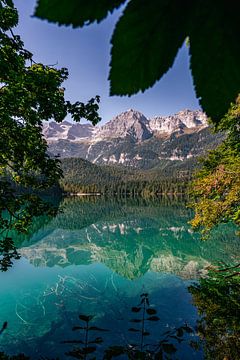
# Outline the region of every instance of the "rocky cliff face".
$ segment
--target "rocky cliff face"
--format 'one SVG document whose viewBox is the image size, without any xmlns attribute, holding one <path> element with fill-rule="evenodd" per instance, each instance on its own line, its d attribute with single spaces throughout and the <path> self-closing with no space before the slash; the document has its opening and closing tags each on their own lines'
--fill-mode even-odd
<svg viewBox="0 0 240 360">
<path fill-rule="evenodd" d="M 207 122 L 207 118 L 205 114 L 197 109 L 197 111 L 183 110 L 172 116 L 163 117 L 159 116 L 149 120 L 149 127 L 153 133 L 158 134 L 170 134 L 178 132 L 183 134 L 184 130 L 190 129 L 191 131 L 195 131 L 203 128 L 208 126 Z"/>
<path fill-rule="evenodd" d="M 46 139 L 49 143 L 54 142 L 56 142 L 60 140 L 67 140 L 71 142 L 77 141 L 81 141 L 83 140 L 92 138 L 93 135 L 95 130 L 93 126 L 89 124 L 84 124 L 74 123 L 74 124 L 67 121 L 63 121 L 62 123 L 57 123 L 53 121 L 52 121 L 48 123 L 44 123 L 43 128 L 43 134 Z"/>
<path fill-rule="evenodd" d="M 152 136 L 152 132 L 148 128 L 148 120 L 144 115 L 137 111 L 131 109 L 122 113 L 101 127 L 96 131 L 94 140 L 98 141 L 106 139 L 127 138 L 136 142 L 140 141 L 144 141 Z"/>
<path fill-rule="evenodd" d="M 172 116 L 159 116 L 152 119 L 147 119 L 143 114 L 135 110 L 131 109 L 120 114 L 108 122 L 104 125 L 99 127 L 95 127 L 89 124 L 74 124 L 67 121 L 60 123 L 53 122 L 45 123 L 43 127 L 43 133 L 48 142 L 52 142 L 60 140 L 68 140 L 73 142 L 87 140 L 95 142 L 108 139 L 125 138 L 129 138 L 135 141 L 144 141 L 155 135 L 170 135 L 177 132 L 183 133 L 185 129 L 190 129 L 196 131 L 207 126 L 207 119 L 205 114 L 200 111 L 183 110 Z"/>
<path fill-rule="evenodd" d="M 181 111 L 174 115 L 165 117 L 161 116 L 152 119 L 148 119 L 140 112 L 131 109 L 122 113 L 102 126 L 98 127 L 94 127 L 88 124 L 75 124 L 65 121 L 60 124 L 53 122 L 45 123 L 43 127 L 43 133 L 49 144 L 49 151 L 53 154 L 62 157 L 80 157 L 96 164 L 119 165 L 124 165 L 136 168 L 150 168 L 156 166 L 163 160 L 177 160 L 182 161 L 203 154 L 204 151 L 213 148 L 221 140 L 221 136 L 212 135 L 208 129 L 207 118 L 203 112 L 186 110 Z"/>
</svg>

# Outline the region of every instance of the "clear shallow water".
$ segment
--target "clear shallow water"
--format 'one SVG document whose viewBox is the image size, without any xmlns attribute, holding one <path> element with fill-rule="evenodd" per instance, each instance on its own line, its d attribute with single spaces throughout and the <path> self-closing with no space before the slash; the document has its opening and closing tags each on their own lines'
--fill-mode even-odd
<svg viewBox="0 0 240 360">
<path fill-rule="evenodd" d="M 93 325 L 110 330 L 108 332 L 92 333 L 93 338 L 99 336 L 103 337 L 103 343 L 97 345 L 96 357 L 101 359 L 104 349 L 113 344 L 139 343 L 139 334 L 127 331 L 133 325 L 128 321 L 133 318 L 131 308 L 138 305 L 142 292 L 148 292 L 151 307 L 156 310 L 160 320 L 146 325 L 149 332 L 146 343 L 153 344 L 160 340 L 162 332 L 187 323 L 194 327 L 198 316 L 187 287 L 203 273 L 203 269 L 211 263 L 222 261 L 229 263 L 233 261 L 239 252 L 238 240 L 235 236 L 233 228 L 225 226 L 216 230 L 213 240 L 202 242 L 197 234 L 193 233 L 188 223 L 192 213 L 182 205 L 164 200 L 151 201 L 133 200 L 111 201 L 99 198 L 85 199 L 65 199 L 61 205 L 64 211 L 47 223 L 45 219 L 37 219 L 33 227 L 30 240 L 19 238 L 22 257 L 7 273 L 0 273 L 0 321 L 8 321 L 8 329 L 0 337 L 0 349 L 10 353 L 24 352 L 36 360 L 40 355 L 65 358 L 64 353 L 72 349 L 73 345 L 60 343 L 62 341 L 72 339 L 84 339 L 80 332 L 72 331 L 72 326 L 83 325 L 78 318 L 79 314 L 94 315 Z M 195 351 L 184 343 L 179 344 L 176 356 L 180 359 L 203 359 L 202 350 Z"/>
</svg>

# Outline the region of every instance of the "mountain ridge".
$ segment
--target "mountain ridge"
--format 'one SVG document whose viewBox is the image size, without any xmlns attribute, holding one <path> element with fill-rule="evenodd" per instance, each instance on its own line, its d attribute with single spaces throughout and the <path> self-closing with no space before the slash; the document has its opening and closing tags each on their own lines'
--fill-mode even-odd
<svg viewBox="0 0 240 360">
<path fill-rule="evenodd" d="M 43 133 L 48 143 L 50 153 L 61 158 L 78 157 L 99 165 L 117 165 L 130 167 L 140 169 L 147 169 L 155 167 L 163 160 L 176 161 L 174 160 L 184 161 L 192 157 L 197 157 L 204 154 L 207 150 L 214 148 L 223 138 L 222 134 L 212 134 L 208 125 L 206 116 L 201 110 L 183 110 L 174 115 L 168 116 L 158 116 L 148 120 L 141 112 L 131 109 L 118 115 L 108 122 L 101 126 L 97 127 L 87 124 L 72 124 L 66 121 L 60 124 L 52 122 L 43 124 Z"/>
<path fill-rule="evenodd" d="M 80 142 L 84 139 L 91 140 L 94 142 L 109 138 L 122 138 L 127 136 L 131 136 L 131 130 L 135 130 L 136 134 L 132 137 L 139 141 L 143 141 L 157 133 L 162 134 L 169 135 L 187 128 L 189 129 L 202 128 L 207 126 L 207 117 L 202 111 L 198 110 L 192 111 L 187 109 L 179 112 L 174 115 L 166 116 L 156 116 L 153 118 L 148 118 L 143 114 L 136 110 L 130 109 L 123 112 L 101 126 L 95 126 L 88 124 L 71 123 L 67 121 L 63 121 L 62 123 L 57 123 L 53 121 L 43 124 L 43 134 L 48 142 L 53 142 L 62 139 L 72 141 Z M 138 132 L 142 130 L 145 134 L 142 138 Z"/>
</svg>

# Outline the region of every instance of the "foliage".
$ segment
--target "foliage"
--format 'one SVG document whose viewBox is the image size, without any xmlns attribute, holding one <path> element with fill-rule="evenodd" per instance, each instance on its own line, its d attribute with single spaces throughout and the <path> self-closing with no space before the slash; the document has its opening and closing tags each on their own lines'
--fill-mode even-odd
<svg viewBox="0 0 240 360">
<path fill-rule="evenodd" d="M 111 95 L 132 95 L 139 91 L 143 91 L 150 87 L 166 73 L 171 67 L 178 51 L 187 37 L 188 40 L 192 73 L 197 96 L 203 109 L 217 124 L 230 107 L 230 103 L 235 101 L 240 89 L 240 80 L 239 57 L 240 53 L 239 32 L 239 3 L 235 2 L 230 4 L 223 0 L 207 2 L 203 0 L 196 1 L 158 0 L 147 1 L 143 0 L 130 0 L 123 11 L 123 15 L 116 25 L 112 39 L 112 52 L 110 77 Z M 95 0 L 86 1 L 82 0 L 54 0 L 50 2 L 46 0 L 38 0 L 35 15 L 40 18 L 63 25 L 82 26 L 90 24 L 95 21 L 99 22 L 115 9 L 127 2 L 124 0 L 113 1 L 105 0 L 100 3 Z"/>
<path fill-rule="evenodd" d="M 227 137 L 215 150 L 209 152 L 207 158 L 203 160 L 203 166 L 193 182 L 191 190 L 193 197 L 193 201 L 191 205 L 195 212 L 195 216 L 191 223 L 194 228 L 201 228 L 204 234 L 208 233 L 214 225 L 231 221 L 235 222 L 239 227 L 240 223 L 240 129 L 239 125 L 240 111 L 240 96 L 236 104 L 232 106 L 228 113 L 223 119 L 219 125 L 219 130 L 225 131 L 228 128 Z"/>
<path fill-rule="evenodd" d="M 240 288 L 239 264 L 232 267 L 216 269 L 212 269 L 206 278 L 201 279 L 198 285 L 190 286 L 189 290 L 193 296 L 194 303 L 197 307 L 199 312 L 202 316 L 201 320 L 198 323 L 197 329 L 202 342 L 204 346 L 205 354 L 206 359 L 211 359 L 220 360 L 224 359 L 229 360 L 235 360 L 239 359 L 240 347 L 240 304 L 239 300 Z"/>
<path fill-rule="evenodd" d="M 79 319 L 85 324 L 82 326 L 74 326 L 72 330 L 75 331 L 79 331 L 83 330 L 84 332 L 84 340 L 76 339 L 78 340 L 66 340 L 61 343 L 69 344 L 73 344 L 77 345 L 78 343 L 78 347 L 76 347 L 70 351 L 66 353 L 66 355 L 77 359 L 89 359 L 88 355 L 92 356 L 92 354 L 96 351 L 97 347 L 97 345 L 102 343 L 103 342 L 103 338 L 99 336 L 91 339 L 89 337 L 90 333 L 95 332 L 105 332 L 109 330 L 101 328 L 100 328 L 96 326 L 91 326 L 90 323 L 93 319 L 95 317 L 91 315 L 87 315 L 81 314 L 83 315 L 79 315 Z M 96 359 L 95 356 L 94 358 L 90 358 L 92 359 Z"/>
<path fill-rule="evenodd" d="M 25 49 L 21 38 L 13 33 L 12 28 L 18 25 L 18 14 L 11 0 L 0 0 L 0 116 L 1 120 L 0 161 L 0 263 L 1 269 L 5 271 L 12 263 L 13 258 L 19 258 L 13 241 L 8 235 L 9 230 L 14 230 L 25 233 L 33 217 L 44 213 L 51 214 L 55 211 L 36 194 L 32 194 L 29 188 L 41 191 L 50 187 L 61 177 L 62 173 L 58 160 L 50 157 L 47 153 L 47 144 L 41 133 L 43 120 L 53 119 L 60 123 L 69 113 L 75 121 L 79 121 L 82 117 L 87 118 L 95 124 L 99 120 L 98 111 L 99 96 L 90 100 L 86 105 L 80 102 L 72 104 L 64 99 L 64 89 L 61 84 L 68 78 L 68 72 L 66 68 L 58 69 L 35 62 L 31 53 Z"/>
<path fill-rule="evenodd" d="M 184 177 L 180 176 L 165 174 L 165 172 L 160 170 L 147 171 L 130 169 L 125 167 L 111 166 L 100 166 L 79 158 L 67 158 L 61 160 L 61 165 L 64 177 L 60 183 L 64 191 L 70 193 L 97 193 L 122 196 L 139 196 L 147 197 L 165 194 L 181 194 L 185 192 L 187 186 L 188 176 Z"/>
<path fill-rule="evenodd" d="M 156 315 L 158 311 L 150 305 L 148 292 L 140 295 L 140 302 L 137 306 L 132 307 L 131 311 L 134 317 L 129 320 L 132 326 L 127 330 L 131 333 L 139 334 L 139 341 L 134 344 L 127 343 L 126 345 L 111 345 L 105 349 L 103 359 L 108 360 L 124 355 L 129 359 L 144 359 L 155 360 L 159 359 L 166 360 L 174 357 L 174 355 L 177 351 L 176 343 L 180 344 L 186 340 L 185 335 L 194 333 L 193 329 L 186 324 L 182 326 L 167 331 L 161 334 L 161 338 L 158 343 L 151 344 L 149 339 L 145 345 L 145 340 L 150 334 L 150 330 L 146 329 L 151 322 L 157 322 L 161 319 Z M 74 326 L 72 330 L 82 332 L 83 340 L 79 339 L 73 340 L 61 341 L 65 344 L 73 344 L 79 346 L 66 353 L 66 355 L 77 359 L 86 359 L 93 360 L 97 358 L 92 354 L 97 350 L 97 346 L 102 344 L 105 340 L 101 337 L 97 337 L 89 340 L 89 334 L 92 332 L 105 332 L 109 330 L 88 324 L 93 320 L 94 316 L 90 315 L 79 315 L 79 319 L 85 324 L 82 326 Z"/>
</svg>

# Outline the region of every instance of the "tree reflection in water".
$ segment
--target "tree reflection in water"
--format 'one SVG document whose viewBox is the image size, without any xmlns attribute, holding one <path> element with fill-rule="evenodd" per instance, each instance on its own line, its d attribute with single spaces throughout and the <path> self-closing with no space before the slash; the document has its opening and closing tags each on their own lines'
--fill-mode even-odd
<svg viewBox="0 0 240 360">
<path fill-rule="evenodd" d="M 193 297 L 194 303 L 197 307 L 199 312 L 202 316 L 197 325 L 197 329 L 205 351 L 205 358 L 211 360 L 239 360 L 240 356 L 240 275 L 239 277 L 240 263 L 235 266 L 211 270 L 208 277 L 200 279 L 199 285 L 190 286 L 189 289 Z"/>
</svg>

